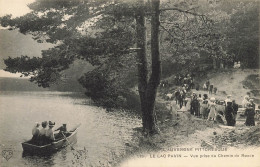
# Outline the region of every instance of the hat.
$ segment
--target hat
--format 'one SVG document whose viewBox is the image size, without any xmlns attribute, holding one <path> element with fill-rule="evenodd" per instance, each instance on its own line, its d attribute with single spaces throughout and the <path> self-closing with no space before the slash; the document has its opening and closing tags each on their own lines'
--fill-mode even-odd
<svg viewBox="0 0 260 167">
<path fill-rule="evenodd" d="M 43 128 L 45 125 L 46 127 L 48 123 L 46 122 L 48 121 L 43 121 L 42 124 Z"/>
<path fill-rule="evenodd" d="M 251 102 L 252 102 L 255 100 L 253 99 L 248 100 Z"/>
<path fill-rule="evenodd" d="M 215 101 L 215 99 L 216 98 L 212 97 L 211 96 L 210 101 Z"/>
<path fill-rule="evenodd" d="M 232 97 L 232 95 L 227 95 L 227 97 Z"/>
<path fill-rule="evenodd" d="M 53 122 L 49 121 L 49 126 L 54 126 L 55 124 L 55 122 Z"/>
</svg>

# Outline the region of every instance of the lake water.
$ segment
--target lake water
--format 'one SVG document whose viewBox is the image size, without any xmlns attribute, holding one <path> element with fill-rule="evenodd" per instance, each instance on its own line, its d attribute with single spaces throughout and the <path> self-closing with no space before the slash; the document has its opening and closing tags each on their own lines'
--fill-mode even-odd
<svg viewBox="0 0 260 167">
<path fill-rule="evenodd" d="M 107 112 L 103 109 L 98 107 L 87 105 L 88 101 L 86 98 L 78 96 L 73 96 L 69 93 L 53 92 L 0 92 L 0 137 L 1 151 L 7 149 L 13 149 L 13 155 L 8 161 L 1 156 L 0 166 L 56 166 L 98 166 L 107 165 L 115 156 L 124 153 L 127 144 L 132 140 L 133 128 L 141 126 L 141 120 L 124 112 Z M 78 140 L 74 146 L 75 150 L 71 150 L 71 147 L 66 147 L 58 152 L 46 157 L 40 156 L 32 156 L 28 155 L 24 156 L 21 143 L 31 138 L 31 131 L 35 123 L 45 121 L 51 120 L 57 123 L 54 129 L 61 125 L 63 123 L 67 123 L 68 130 L 77 124 L 81 123 L 77 136 Z M 86 150 L 86 156 L 80 156 L 79 158 L 75 158 L 75 156 L 79 150 L 84 150 L 84 146 Z"/>
</svg>

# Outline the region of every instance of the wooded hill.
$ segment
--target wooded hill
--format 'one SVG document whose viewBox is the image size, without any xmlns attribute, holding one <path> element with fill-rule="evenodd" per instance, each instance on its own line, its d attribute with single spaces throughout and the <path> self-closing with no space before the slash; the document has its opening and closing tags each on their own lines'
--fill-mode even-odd
<svg viewBox="0 0 260 167">
<path fill-rule="evenodd" d="M 79 80 L 80 84 L 86 89 L 86 94 L 97 102 L 102 102 L 105 107 L 116 107 L 124 101 L 123 94 L 137 84 L 140 98 L 144 129 L 149 133 L 156 131 L 156 116 L 154 110 L 157 89 L 162 75 L 168 75 L 182 72 L 207 71 L 212 68 L 231 67 L 236 61 L 240 61 L 242 68 L 259 68 L 259 8 L 257 0 L 248 1 L 230 0 L 181 0 L 167 1 L 153 0 L 149 1 L 139 0 L 132 1 L 118 0 L 91 1 L 85 0 L 62 1 L 58 0 L 37 0 L 28 7 L 33 11 L 21 17 L 13 18 L 9 15 L 0 18 L 1 25 L 10 29 L 17 29 L 24 34 L 31 34 L 37 42 L 49 42 L 57 45 L 55 47 L 42 51 L 42 58 L 23 56 L 5 60 L 6 70 L 10 72 L 21 72 L 26 76 L 31 76 L 30 80 L 42 87 L 48 87 L 52 84 L 64 79 L 64 70 L 69 69 L 74 60 L 86 61 L 96 68 L 91 71 L 87 71 Z"/>
</svg>

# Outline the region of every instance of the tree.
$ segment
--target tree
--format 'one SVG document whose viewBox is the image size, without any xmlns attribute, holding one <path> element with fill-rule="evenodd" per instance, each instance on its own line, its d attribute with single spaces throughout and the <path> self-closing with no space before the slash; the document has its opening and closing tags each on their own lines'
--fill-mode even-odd
<svg viewBox="0 0 260 167">
<path fill-rule="evenodd" d="M 86 94 L 96 101 L 105 100 L 104 103 L 108 107 L 117 107 L 113 104 L 119 104 L 122 99 L 120 95 L 130 86 L 120 81 L 133 78 L 128 76 L 130 76 L 137 66 L 138 72 L 138 88 L 141 105 L 143 128 L 147 134 L 153 134 L 159 131 L 156 121 L 156 112 L 154 108 L 157 90 L 161 76 L 161 59 L 160 55 L 164 55 L 164 59 L 180 60 L 186 63 L 193 63 L 193 58 L 198 58 L 203 53 L 214 59 L 225 59 L 228 57 L 226 53 L 226 36 L 221 34 L 219 30 L 220 24 L 226 18 L 226 14 L 222 11 L 221 15 L 208 12 L 210 17 L 200 14 L 197 6 L 201 4 L 196 0 L 165 2 L 160 5 L 160 0 L 148 0 L 147 2 L 143 0 L 128 1 L 120 0 L 103 0 L 99 1 L 79 0 L 67 0 L 63 1 L 57 0 L 38 0 L 28 6 L 32 9 L 32 12 L 21 17 L 17 18 L 13 18 L 9 15 L 0 18 L 1 25 L 6 27 L 19 29 L 21 33 L 25 34 L 29 33 L 33 35 L 35 40 L 39 42 L 47 41 L 56 44 L 56 46 L 42 52 L 42 58 L 29 58 L 25 56 L 18 58 L 4 60 L 7 66 L 6 70 L 12 72 L 20 72 L 27 76 L 31 76 L 31 81 L 36 83 L 40 86 L 47 87 L 62 77 L 62 71 L 68 68 L 77 59 L 90 62 L 96 69 L 88 72 L 78 80 L 87 90 Z M 158 30 L 166 32 L 160 34 Z M 161 42 L 161 48 L 158 47 Z M 160 35 L 161 41 L 158 40 Z"/>
<path fill-rule="evenodd" d="M 237 5 L 231 16 L 229 26 L 227 29 L 227 35 L 229 42 L 229 50 L 228 48 L 229 53 L 234 55 L 233 59 L 235 59 L 232 61 L 241 61 L 241 62 L 244 67 L 251 68 L 258 68 L 259 66 L 259 11 L 258 2 L 254 1 L 247 3 L 243 2 Z M 233 35 L 236 34 L 238 35 Z"/>
<path fill-rule="evenodd" d="M 159 0 L 153 0 L 151 3 L 151 9 L 156 12 L 151 16 L 152 20 L 152 70 L 150 79 L 148 80 L 145 27 L 145 11 L 146 7 L 144 1 L 140 0 L 137 4 L 121 1 L 63 1 L 55 0 L 50 2 L 49 0 L 39 0 L 29 5 L 32 12 L 21 17 L 13 19 L 10 14 L 1 18 L 1 25 L 5 27 L 18 28 L 21 33 L 31 33 L 39 43 L 44 41 L 58 44 L 53 48 L 42 52 L 42 58 L 30 58 L 26 56 L 22 56 L 14 59 L 10 58 L 4 61 L 7 66 L 6 70 L 12 72 L 20 72 L 24 75 L 31 76 L 31 81 L 35 82 L 40 86 L 47 87 L 61 77 L 60 72 L 68 68 L 75 59 L 82 59 L 88 61 L 97 68 L 84 76 L 80 80 L 84 87 L 89 88 L 87 92 L 94 100 L 101 98 L 117 97 L 119 91 L 112 86 L 115 78 L 113 74 L 118 73 L 118 69 L 120 69 L 122 57 L 128 57 L 130 52 L 129 48 L 134 45 L 135 38 L 132 34 L 137 34 L 136 42 L 138 49 L 137 53 L 138 61 L 139 89 L 143 119 L 143 127 L 145 132 L 150 133 L 157 132 L 156 117 L 154 107 L 157 89 L 160 81 L 160 61 L 158 37 L 159 15 Z M 133 27 L 134 19 L 136 19 L 136 32 L 133 32 Z M 93 93 L 98 90 L 99 92 Z M 91 82 L 87 81 L 91 79 Z"/>
</svg>

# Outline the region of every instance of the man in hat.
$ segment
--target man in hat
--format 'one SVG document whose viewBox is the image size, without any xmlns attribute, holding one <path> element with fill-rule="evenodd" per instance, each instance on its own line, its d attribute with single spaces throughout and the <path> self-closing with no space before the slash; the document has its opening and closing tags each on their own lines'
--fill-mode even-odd
<svg viewBox="0 0 260 167">
<path fill-rule="evenodd" d="M 67 132 L 67 129 L 66 124 L 63 124 L 62 126 L 55 130 L 56 131 L 60 130 L 59 131 L 59 132 L 57 136 L 57 138 L 63 137 L 63 133 L 65 136 Z"/>
<path fill-rule="evenodd" d="M 54 141 L 55 140 L 54 133 L 52 129 L 55 125 L 55 122 L 53 122 L 49 121 L 49 129 L 46 130 L 46 134 L 47 142 L 50 143 Z"/>
</svg>

